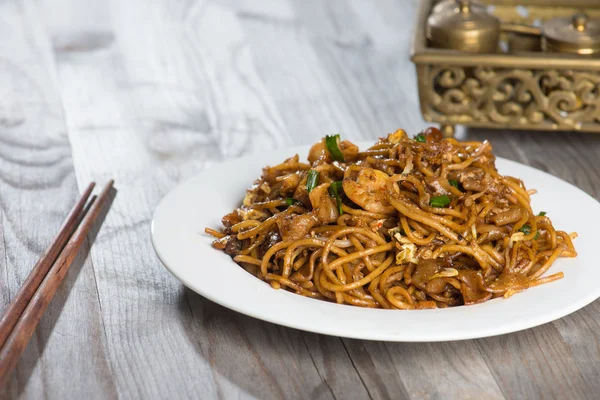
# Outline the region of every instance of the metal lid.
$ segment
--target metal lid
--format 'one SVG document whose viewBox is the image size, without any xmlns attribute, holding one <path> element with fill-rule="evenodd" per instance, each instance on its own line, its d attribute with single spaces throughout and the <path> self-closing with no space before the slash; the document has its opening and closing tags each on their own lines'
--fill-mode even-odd
<svg viewBox="0 0 600 400">
<path fill-rule="evenodd" d="M 600 19 L 590 19 L 585 13 L 578 13 L 571 17 L 566 17 L 554 18 L 545 22 L 543 28 L 547 51 L 568 53 L 586 55 L 600 53 Z"/>
<path fill-rule="evenodd" d="M 500 21 L 495 17 L 487 13 L 484 8 L 477 6 L 477 3 L 473 4 L 468 0 L 459 0 L 454 4 L 453 8 L 443 9 L 446 11 L 433 13 L 428 17 L 427 36 L 435 47 L 455 49 L 460 51 L 480 53 L 493 52 L 497 50 L 499 31 L 500 33 Z"/>
<path fill-rule="evenodd" d="M 460 6 L 460 0 L 443 0 L 437 3 L 436 3 L 431 12 L 434 14 L 453 12 Z M 480 13 L 485 13 L 486 9 L 484 5 L 478 2 L 472 1 L 470 5 L 472 11 Z"/>
</svg>

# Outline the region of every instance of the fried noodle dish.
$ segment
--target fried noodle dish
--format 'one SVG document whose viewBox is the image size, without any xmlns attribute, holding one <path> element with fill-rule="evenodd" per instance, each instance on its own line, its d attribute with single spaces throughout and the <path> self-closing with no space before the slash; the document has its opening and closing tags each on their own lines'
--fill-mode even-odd
<svg viewBox="0 0 600 400">
<path fill-rule="evenodd" d="M 429 128 L 412 139 L 400 129 L 363 151 L 349 141 L 340 141 L 339 135 L 327 136 L 312 147 L 305 163 L 296 155 L 278 165 L 265 167 L 261 176 L 248 190 L 241 206 L 222 218 L 222 230 L 206 228 L 206 232 L 216 237 L 213 246 L 223 251 L 250 273 L 277 289 L 285 289 L 304 296 L 362 307 L 394 309 L 421 309 L 476 304 L 498 297 L 508 297 L 517 292 L 562 278 L 563 272 L 543 276 L 558 257 L 573 257 L 577 255 L 572 242 L 576 235 L 556 230 L 545 212 L 533 212 L 529 198 L 535 191 L 526 189 L 521 180 L 498 174 L 490 142 L 460 142 L 452 138 L 443 138 L 438 128 Z"/>
</svg>

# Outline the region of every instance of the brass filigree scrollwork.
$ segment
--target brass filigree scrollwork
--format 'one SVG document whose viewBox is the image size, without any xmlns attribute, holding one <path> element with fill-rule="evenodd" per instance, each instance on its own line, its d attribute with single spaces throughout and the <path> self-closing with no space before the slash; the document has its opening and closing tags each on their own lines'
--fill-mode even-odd
<svg viewBox="0 0 600 400">
<path fill-rule="evenodd" d="M 506 69 L 486 67 L 427 66 L 427 83 L 425 93 L 420 93 L 428 98 L 424 110 L 426 119 L 444 124 L 466 124 L 475 122 L 479 124 L 530 128 L 563 129 L 569 130 L 581 129 L 583 125 L 593 125 L 600 122 L 600 74 L 571 70 L 547 69 L 534 70 L 526 69 Z"/>
</svg>

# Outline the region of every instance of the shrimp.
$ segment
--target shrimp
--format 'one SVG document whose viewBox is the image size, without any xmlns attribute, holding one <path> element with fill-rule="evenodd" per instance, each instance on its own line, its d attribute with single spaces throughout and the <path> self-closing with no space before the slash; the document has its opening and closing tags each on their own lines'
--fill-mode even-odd
<svg viewBox="0 0 600 400">
<path fill-rule="evenodd" d="M 349 166 L 346 171 L 343 182 L 343 188 L 346 196 L 355 203 L 367 211 L 388 214 L 394 212 L 395 208 L 391 205 L 387 199 L 386 190 L 386 185 L 389 175 L 382 171 L 370 168 L 362 168 L 359 166 Z M 357 174 L 354 173 L 358 170 Z"/>
</svg>

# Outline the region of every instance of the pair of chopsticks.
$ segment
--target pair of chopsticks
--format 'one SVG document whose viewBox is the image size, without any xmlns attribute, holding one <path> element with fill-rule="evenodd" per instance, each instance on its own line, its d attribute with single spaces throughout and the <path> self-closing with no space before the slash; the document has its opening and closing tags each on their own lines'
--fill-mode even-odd
<svg viewBox="0 0 600 400">
<path fill-rule="evenodd" d="M 110 180 L 98 196 L 93 196 L 88 200 L 96 183 L 90 183 L 83 194 L 68 215 L 57 235 L 33 268 L 26 280 L 0 320 L 0 389 L 5 385 L 21 354 L 26 347 L 42 316 L 64 278 L 83 243 L 89 231 L 108 200 L 114 181 Z"/>
</svg>

